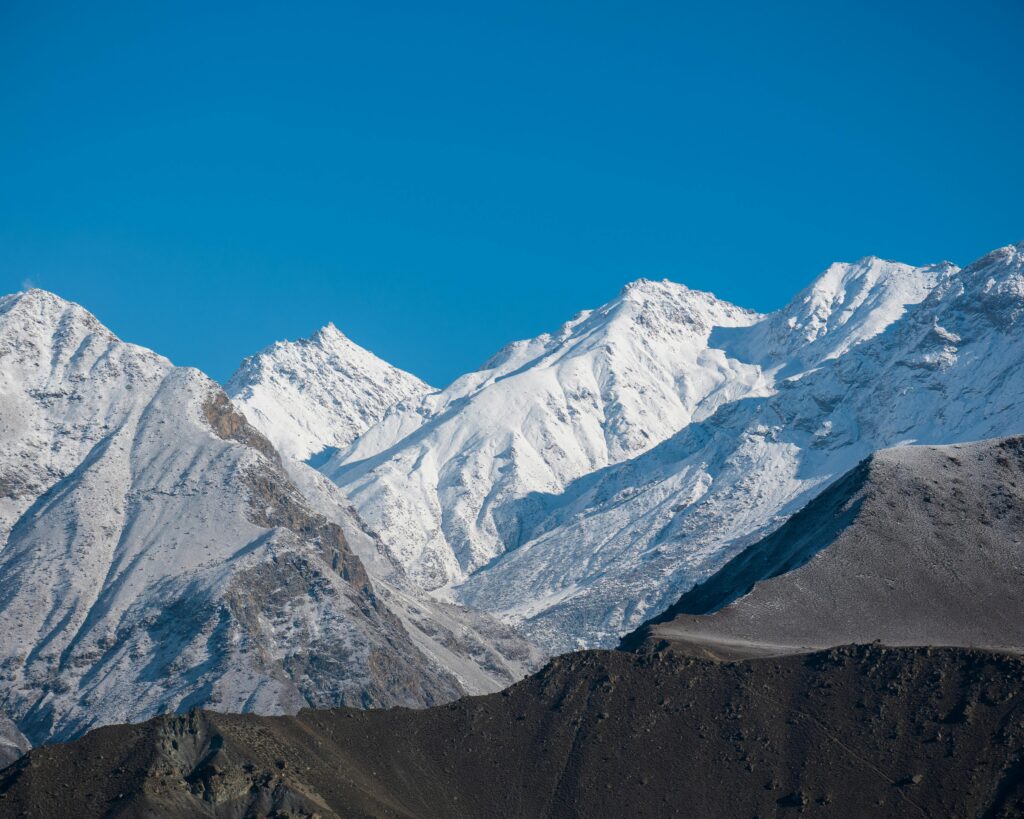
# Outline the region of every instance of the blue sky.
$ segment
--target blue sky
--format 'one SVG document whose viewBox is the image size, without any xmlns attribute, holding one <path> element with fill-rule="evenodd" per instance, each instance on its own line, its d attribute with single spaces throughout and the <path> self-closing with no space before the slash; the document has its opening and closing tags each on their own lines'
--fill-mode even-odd
<svg viewBox="0 0 1024 819">
<path fill-rule="evenodd" d="M 851 260 L 870 253 L 920 264 L 945 258 L 964 264 L 993 247 L 1024 239 L 1024 61 L 1020 60 L 1024 7 L 1020 2 L 610 3 L 42 3 L 7 0 L 0 5 L 0 290 L 13 292 L 29 282 L 83 303 L 119 335 L 224 379 L 242 357 L 276 339 L 306 336 L 330 319 L 362 345 L 438 385 L 479 364 L 507 341 L 551 329 L 580 309 L 604 303 L 634 277 L 669 277 L 759 310 L 777 308 L 832 260 Z"/>
</svg>

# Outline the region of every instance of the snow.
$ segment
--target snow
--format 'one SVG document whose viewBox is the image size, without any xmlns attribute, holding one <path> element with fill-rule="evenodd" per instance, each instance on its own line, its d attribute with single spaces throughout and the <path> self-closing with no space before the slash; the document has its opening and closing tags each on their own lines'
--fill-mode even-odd
<svg viewBox="0 0 1024 819">
<path fill-rule="evenodd" d="M 580 638 L 589 645 L 612 645 L 619 635 L 661 609 L 756 538 L 773 529 L 829 483 L 878 448 L 913 443 L 937 444 L 967 441 L 1022 432 L 1018 404 L 1024 389 L 1022 324 L 1024 244 L 1001 249 L 962 271 L 944 271 L 925 298 L 896 316 L 884 331 L 861 334 L 862 341 L 793 378 L 781 381 L 771 395 L 727 405 L 703 422 L 691 424 L 656 448 L 628 462 L 585 476 L 563 491 L 529 503 L 535 522 L 523 544 L 458 587 L 455 597 L 518 623 L 550 652 L 572 648 Z M 523 612 L 523 602 L 550 598 L 551 607 Z"/>
<path fill-rule="evenodd" d="M 749 326 L 759 316 L 678 284 L 640 280 L 626 287 L 617 299 L 597 310 L 584 312 L 553 333 L 509 345 L 477 372 L 466 374 L 444 390 L 399 403 L 350 447 L 320 467 L 350 495 L 364 517 L 423 586 L 436 589 L 461 580 L 518 543 L 517 522 L 501 516 L 508 503 L 531 493 L 559 491 L 580 476 L 648 450 L 697 417 L 712 413 L 717 406 L 766 389 L 758 367 L 743 364 L 706 345 L 713 326 Z"/>
<path fill-rule="evenodd" d="M 999 248 L 961 271 L 947 263 L 915 267 L 873 258 L 833 265 L 783 309 L 766 317 L 672 282 L 634 281 L 607 305 L 583 312 L 553 332 L 508 345 L 482 367 L 438 391 L 384 363 L 329 326 L 306 341 L 277 343 L 247 360 L 228 386 L 245 415 L 279 450 L 236 419 L 217 433 L 208 412 L 220 389 L 204 375 L 117 339 L 83 309 L 37 289 L 0 299 L 0 674 L 0 701 L 13 729 L 35 741 L 73 736 L 91 726 L 201 705 L 266 713 L 337 704 L 424 704 L 505 685 L 535 666 L 538 656 L 515 633 L 520 628 L 546 653 L 612 643 L 785 519 L 862 458 L 879 448 L 912 443 L 945 444 L 1019 433 L 1024 377 L 1024 244 Z M 357 575 L 350 583 L 333 566 L 341 557 Z"/>
<path fill-rule="evenodd" d="M 506 685 L 531 670 L 537 658 L 519 638 L 489 618 L 428 599 L 394 566 L 341 492 L 310 467 L 280 457 L 237 417 L 217 432 L 210 412 L 234 412 L 216 384 L 195 369 L 173 367 L 166 359 L 118 340 L 85 310 L 39 290 L 0 298 L 0 482 L 4 496 L 0 583 L 0 697 L 5 716 L 32 742 L 72 737 L 95 725 L 136 720 L 196 706 L 283 714 L 304 706 L 429 704 Z M 340 558 L 351 576 L 333 568 Z M 358 553 L 367 557 L 365 578 Z"/>
<path fill-rule="evenodd" d="M 278 342 L 244 360 L 224 388 L 254 426 L 262 432 L 285 457 L 302 461 L 349 445 L 360 434 L 382 417 L 386 409 L 400 400 L 430 391 L 430 387 L 414 376 L 388 364 L 351 341 L 331 323 L 308 339 Z"/>
<path fill-rule="evenodd" d="M 916 441 L 942 443 L 1020 431 L 1012 406 L 1021 389 L 1018 375 L 1019 247 L 999 250 L 962 272 L 948 262 L 918 267 L 873 258 L 834 264 L 779 312 L 763 317 L 670 282 L 635 282 L 610 304 L 582 313 L 554 333 L 509 345 L 486 365 L 445 390 L 398 404 L 354 443 L 321 468 L 345 490 L 394 555 L 423 586 L 519 625 L 548 652 L 614 643 L 622 633 L 658 611 L 752 540 L 775 527 L 829 482 L 876 448 Z"/>
</svg>

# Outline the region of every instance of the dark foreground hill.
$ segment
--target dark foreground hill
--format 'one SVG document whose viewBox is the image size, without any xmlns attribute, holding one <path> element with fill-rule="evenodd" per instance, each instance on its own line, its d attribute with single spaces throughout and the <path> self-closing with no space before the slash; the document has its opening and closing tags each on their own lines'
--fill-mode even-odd
<svg viewBox="0 0 1024 819">
<path fill-rule="evenodd" d="M 722 663 L 672 653 L 586 652 L 565 656 L 507 691 L 421 711 L 304 711 L 295 717 L 261 717 L 203 712 L 99 729 L 74 742 L 36 749 L 0 774 L 0 813 L 4 816 L 416 816 L 420 817 L 625 816 L 749 817 L 804 814 L 839 817 L 892 816 L 1020 816 L 1024 807 L 1024 659 L 971 650 L 860 646 L 806 655 Z"/>
<path fill-rule="evenodd" d="M 1024 438 L 1014 437 L 960 445 L 907 447 L 880 451 L 839 480 L 771 535 L 748 548 L 703 583 L 684 595 L 673 607 L 626 638 L 622 647 L 652 646 L 666 640 L 687 653 L 727 659 L 810 651 L 825 647 L 878 640 L 888 645 L 973 646 L 1024 653 L 1024 452 Z"/>
</svg>

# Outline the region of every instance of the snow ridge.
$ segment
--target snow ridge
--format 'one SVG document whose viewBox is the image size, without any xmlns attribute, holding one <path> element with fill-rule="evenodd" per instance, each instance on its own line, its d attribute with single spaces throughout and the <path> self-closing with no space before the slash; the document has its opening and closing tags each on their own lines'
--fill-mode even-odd
<svg viewBox="0 0 1024 819">
<path fill-rule="evenodd" d="M 440 392 L 374 357 L 329 326 L 308 340 L 275 344 L 245 361 L 228 386 L 244 414 L 206 376 L 118 339 L 83 309 L 37 289 L 0 298 L 0 680 L 0 726 L 10 745 L 73 736 L 94 725 L 200 705 L 277 714 L 306 705 L 420 705 L 505 685 L 535 666 L 539 656 L 517 636 L 521 629 L 547 654 L 583 646 L 610 645 L 784 520 L 852 466 L 880 447 L 945 444 L 1020 433 L 1024 369 L 1024 243 L 997 249 L 961 271 L 947 263 L 916 267 L 871 258 L 832 266 L 783 309 L 765 317 L 672 282 L 639 280 L 604 306 L 583 312 L 551 333 L 511 344 Z M 302 462 L 326 454 L 318 472 Z"/>
<path fill-rule="evenodd" d="M 714 416 L 685 428 L 658 447 L 633 460 L 581 478 L 562 493 L 532 504 L 544 509 L 523 545 L 458 588 L 458 598 L 521 624 L 534 638 L 555 652 L 579 644 L 612 644 L 619 633 L 666 607 L 673 591 L 685 591 L 751 542 L 773 530 L 831 482 L 878 448 L 910 444 L 948 444 L 1021 433 L 1022 425 L 1017 408 L 1024 393 L 1024 244 L 1002 248 L 964 269 L 942 275 L 931 292 L 885 329 L 808 371 L 780 381 L 771 395 L 722 407 Z M 576 559 L 564 548 L 571 542 Z"/>
</svg>

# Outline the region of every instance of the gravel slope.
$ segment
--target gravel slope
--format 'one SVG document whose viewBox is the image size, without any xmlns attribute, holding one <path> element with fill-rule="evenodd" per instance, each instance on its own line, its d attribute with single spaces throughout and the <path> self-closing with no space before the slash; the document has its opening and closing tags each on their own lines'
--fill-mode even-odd
<svg viewBox="0 0 1024 819">
<path fill-rule="evenodd" d="M 842 644 L 878 640 L 889 645 L 970 646 L 1024 652 L 1024 492 L 1024 438 L 1014 437 L 960 445 L 898 448 L 879 452 L 848 473 L 773 534 L 752 545 L 662 615 L 624 640 L 627 647 L 667 640 L 690 651 L 731 658 L 803 651 Z"/>
</svg>

